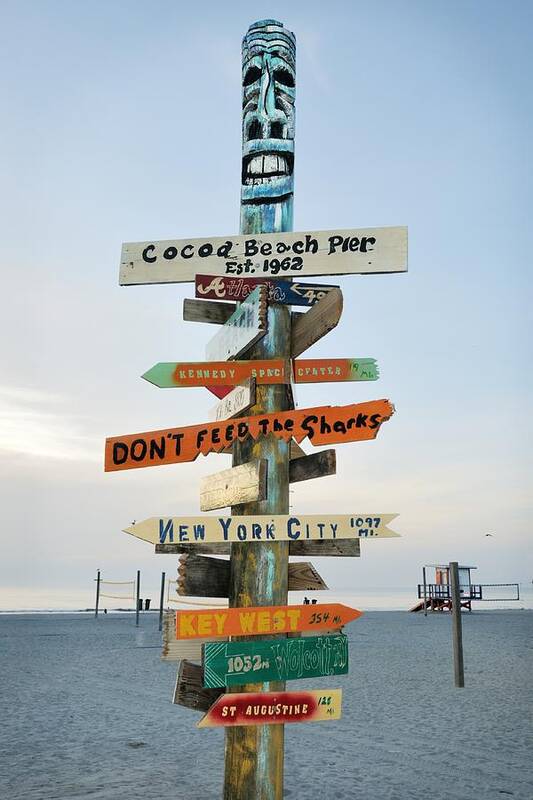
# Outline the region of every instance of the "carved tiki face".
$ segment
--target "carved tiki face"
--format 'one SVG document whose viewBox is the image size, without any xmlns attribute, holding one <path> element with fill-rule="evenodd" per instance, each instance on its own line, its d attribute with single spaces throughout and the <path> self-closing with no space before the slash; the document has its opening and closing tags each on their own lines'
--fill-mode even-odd
<svg viewBox="0 0 533 800">
<path fill-rule="evenodd" d="M 295 36 L 276 20 L 262 20 L 251 25 L 243 41 L 243 122 L 242 201 L 277 202 L 293 194 L 295 71 Z"/>
</svg>

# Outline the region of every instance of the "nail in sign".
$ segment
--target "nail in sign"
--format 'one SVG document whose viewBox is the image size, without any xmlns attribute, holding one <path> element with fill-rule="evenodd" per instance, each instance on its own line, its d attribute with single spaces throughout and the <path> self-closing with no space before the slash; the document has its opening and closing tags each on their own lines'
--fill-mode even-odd
<svg viewBox="0 0 533 800">
<path fill-rule="evenodd" d="M 239 693 L 221 695 L 197 724 L 198 728 L 207 727 L 234 726 L 269 724 L 281 724 L 301 722 L 315 722 L 341 719 L 342 689 L 330 689 L 293 692 Z"/>
<path fill-rule="evenodd" d="M 341 627 L 361 616 L 363 612 L 338 603 L 318 604 L 282 606 L 273 606 L 183 611 L 176 611 L 176 639 L 207 638 L 218 636 L 265 635 L 280 633 L 310 631 L 327 631 Z"/>
</svg>

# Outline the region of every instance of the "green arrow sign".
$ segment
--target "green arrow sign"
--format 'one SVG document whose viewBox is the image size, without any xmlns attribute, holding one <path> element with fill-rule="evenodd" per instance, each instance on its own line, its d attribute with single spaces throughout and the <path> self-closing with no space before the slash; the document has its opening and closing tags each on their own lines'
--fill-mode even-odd
<svg viewBox="0 0 533 800">
<path fill-rule="evenodd" d="M 224 642 L 207 642 L 202 645 L 202 658 L 205 687 L 221 687 L 268 681 L 287 680 L 344 674 L 348 673 L 348 641 L 346 635 L 340 633 L 329 635 L 267 640 Z"/>
</svg>

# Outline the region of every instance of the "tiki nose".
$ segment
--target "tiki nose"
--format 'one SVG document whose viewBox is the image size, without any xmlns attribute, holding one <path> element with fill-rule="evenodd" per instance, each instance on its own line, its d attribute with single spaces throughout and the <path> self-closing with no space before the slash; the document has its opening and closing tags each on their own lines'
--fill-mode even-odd
<svg viewBox="0 0 533 800">
<path fill-rule="evenodd" d="M 257 110 L 259 115 L 264 118 L 272 120 L 275 115 L 275 87 L 271 69 L 270 58 L 266 53 L 264 60 L 259 92 L 258 105 Z"/>
</svg>

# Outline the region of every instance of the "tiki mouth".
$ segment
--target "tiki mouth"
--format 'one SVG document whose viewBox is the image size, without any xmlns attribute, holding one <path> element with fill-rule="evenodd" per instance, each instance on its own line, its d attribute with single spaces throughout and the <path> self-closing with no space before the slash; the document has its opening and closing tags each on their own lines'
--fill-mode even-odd
<svg viewBox="0 0 533 800">
<path fill-rule="evenodd" d="M 243 185 L 249 186 L 267 184 L 291 176 L 293 171 L 294 157 L 292 153 L 268 152 L 263 153 L 252 153 L 243 157 L 242 180 Z"/>
</svg>

